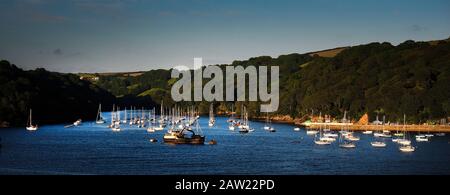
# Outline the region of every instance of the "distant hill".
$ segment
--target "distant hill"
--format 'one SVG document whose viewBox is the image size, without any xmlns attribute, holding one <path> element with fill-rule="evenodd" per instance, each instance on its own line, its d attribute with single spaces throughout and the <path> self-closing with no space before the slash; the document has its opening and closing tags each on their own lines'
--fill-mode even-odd
<svg viewBox="0 0 450 195">
<path fill-rule="evenodd" d="M 330 49 L 319 51 L 307 53 L 308 54 L 311 56 L 315 56 L 316 55 L 320 57 L 334 57 L 346 49 L 350 48 L 348 47 L 340 47 L 338 48 Z"/>
<path fill-rule="evenodd" d="M 356 119 L 368 112 L 372 121 L 376 115 L 385 115 L 387 121 L 397 122 L 406 114 L 408 122 L 432 122 L 450 116 L 450 40 L 445 40 L 424 42 L 406 41 L 396 46 L 386 43 L 372 43 L 349 47 L 344 47 L 302 54 L 292 53 L 275 58 L 268 56 L 253 57 L 247 60 L 234 61 L 230 65 L 280 66 L 280 108 L 274 115 L 301 117 L 312 112 L 341 117 L 346 110 L 350 117 Z M 170 78 L 170 70 L 155 70 L 135 72 L 105 73 L 89 74 L 81 73 L 77 75 L 53 73 L 40 70 L 25 72 L 7 64 L 0 71 L 0 77 L 5 83 L 1 88 L 7 97 L 2 99 L 4 108 L 0 108 L 0 119 L 7 117 L 9 112 L 16 113 L 13 118 L 7 119 L 21 121 L 31 101 L 32 106 L 40 105 L 40 109 L 50 110 L 52 115 L 72 109 L 75 116 L 95 108 L 97 103 L 111 99 L 111 93 L 115 96 L 114 102 L 122 107 L 130 105 L 152 107 L 163 102 L 168 106 L 175 104 L 171 99 L 170 90 L 176 79 Z M 252 118 L 260 116 L 259 109 L 260 102 L 236 102 L 234 110 L 240 113 L 240 104 L 246 104 Z M 195 105 L 204 113 L 208 112 L 210 102 L 181 102 L 176 105 Z M 229 111 L 234 102 L 216 102 L 214 105 L 217 112 Z M 34 87 L 46 89 L 47 95 L 40 90 L 33 89 Z M 44 80 L 38 81 L 35 73 Z M 25 100 L 14 96 L 24 96 Z M 89 109 L 85 108 L 84 104 L 89 104 Z M 66 108 L 67 105 L 75 108 Z"/>
<path fill-rule="evenodd" d="M 7 126 L 2 124 L 8 124 L 14 126 L 25 126 L 30 108 L 33 109 L 33 120 L 39 124 L 65 122 L 70 123 L 80 118 L 84 120 L 95 119 L 99 103 L 103 103 L 103 108 L 108 111 L 116 98 L 108 92 L 87 81 L 80 80 L 78 75 L 70 74 L 65 74 L 46 71 L 45 69 L 38 69 L 29 71 L 25 71 L 11 64 L 7 61 L 0 61 L 0 126 Z"/>
<path fill-rule="evenodd" d="M 302 54 L 295 54 L 282 55 L 276 58 L 268 56 L 253 57 L 247 60 L 235 61 L 231 65 L 257 65 L 279 65 L 281 81 L 280 86 L 280 108 L 276 114 L 287 115 L 294 117 L 302 116 L 309 113 L 313 110 L 317 113 L 329 114 L 340 117 L 346 110 L 352 118 L 358 118 L 367 112 L 373 119 L 377 114 L 386 115 L 386 119 L 393 122 L 399 120 L 405 113 L 411 122 L 421 122 L 443 118 L 449 116 L 450 110 L 450 41 L 446 40 L 425 42 L 406 41 L 395 47 L 389 43 L 373 43 L 350 47 L 344 47 Z M 126 96 L 133 97 L 147 97 L 158 103 L 163 99 L 166 105 L 173 104 L 170 95 L 170 88 L 176 80 L 170 78 L 170 70 L 153 70 L 134 76 L 123 77 L 128 73 L 101 76 L 97 85 L 109 91 L 118 97 Z M 259 102 L 245 102 L 252 116 L 258 116 Z M 232 105 L 228 102 L 220 102 L 215 104 L 218 111 L 229 110 Z M 208 102 L 195 103 L 203 112 L 208 112 Z M 235 109 L 239 113 L 240 102 Z"/>
</svg>

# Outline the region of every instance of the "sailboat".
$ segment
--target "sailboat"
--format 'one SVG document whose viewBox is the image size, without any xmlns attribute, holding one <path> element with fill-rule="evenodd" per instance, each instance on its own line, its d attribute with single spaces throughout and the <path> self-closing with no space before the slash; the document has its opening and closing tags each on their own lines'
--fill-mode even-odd
<svg viewBox="0 0 450 195">
<path fill-rule="evenodd" d="M 111 129 L 113 132 L 117 132 L 121 131 L 120 126 L 120 124 L 116 122 L 117 117 L 116 114 L 115 110 L 115 106 L 113 106 L 113 112 L 111 112 L 111 126 L 110 124 Z"/>
<path fill-rule="evenodd" d="M 101 124 L 105 123 L 105 121 L 102 116 L 101 108 L 101 104 L 99 104 L 99 107 L 96 119 L 96 124 Z"/>
<path fill-rule="evenodd" d="M 126 124 L 127 122 L 127 110 L 125 106 L 124 113 L 124 120 L 122 120 L 122 123 Z"/>
<path fill-rule="evenodd" d="M 400 151 L 405 152 L 414 152 L 415 151 L 415 147 L 414 147 L 410 145 L 404 145 L 406 146 L 401 146 L 399 149 Z"/>
<path fill-rule="evenodd" d="M 406 129 L 406 115 L 404 115 L 403 133 L 403 138 L 400 139 L 400 138 L 396 140 L 393 140 L 393 141 L 405 146 L 408 145 L 412 144 L 411 143 L 411 141 L 407 139 L 406 138 L 407 134 Z"/>
<path fill-rule="evenodd" d="M 234 104 L 232 107 L 231 114 L 230 118 L 226 121 L 230 123 L 228 127 L 229 129 L 229 130 L 233 131 L 235 130 L 236 122 L 234 116 Z"/>
<path fill-rule="evenodd" d="M 264 129 L 270 132 L 274 132 L 276 131 L 274 127 L 272 127 L 270 119 L 268 115 L 268 112 L 265 113 L 267 113 L 266 120 L 266 126 L 265 124 Z"/>
<path fill-rule="evenodd" d="M 28 131 L 36 131 L 38 129 L 38 125 L 33 125 L 32 122 L 32 109 L 30 109 L 30 112 L 28 122 L 26 128 Z"/>
<path fill-rule="evenodd" d="M 239 132 L 242 133 L 247 133 L 255 130 L 251 128 L 250 129 L 248 118 L 248 114 L 246 110 L 246 107 L 243 107 L 243 120 L 241 125 L 239 126 L 240 128 Z"/>
<path fill-rule="evenodd" d="M 339 138 L 340 145 L 339 146 L 339 147 L 344 148 L 354 148 L 357 146 L 352 142 L 347 141 L 344 139 L 348 139 L 348 136 L 344 136 L 342 133 Z M 352 141 L 351 139 L 350 141 Z"/>
<path fill-rule="evenodd" d="M 319 137 L 317 140 L 317 134 L 315 137 L 315 141 L 314 139 L 315 144 L 320 145 L 330 145 L 331 143 L 331 141 L 327 139 L 324 139 L 322 131 L 321 127 L 320 125 L 319 132 Z"/>
<path fill-rule="evenodd" d="M 208 125 L 209 127 L 213 127 L 215 125 L 215 121 L 213 108 L 213 104 L 210 104 L 210 106 L 209 117 L 210 117 Z"/>
<path fill-rule="evenodd" d="M 149 117 L 148 124 L 149 122 L 148 126 L 149 125 L 147 129 L 147 132 L 151 132 L 149 133 L 155 132 L 154 126 L 150 119 L 151 114 L 149 111 Z M 155 112 L 154 108 L 153 111 L 154 112 Z M 153 119 L 155 118 L 154 116 Z"/>
</svg>

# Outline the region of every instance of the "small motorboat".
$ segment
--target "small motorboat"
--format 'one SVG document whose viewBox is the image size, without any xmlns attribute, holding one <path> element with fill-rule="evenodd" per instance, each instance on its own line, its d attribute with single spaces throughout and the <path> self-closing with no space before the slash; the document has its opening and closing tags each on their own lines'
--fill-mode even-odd
<svg viewBox="0 0 450 195">
<path fill-rule="evenodd" d="M 345 143 L 338 145 L 342 148 L 356 148 L 356 145 L 354 143 L 348 142 L 349 143 Z"/>
<path fill-rule="evenodd" d="M 318 133 L 318 131 L 316 130 L 307 130 L 306 133 L 308 135 L 314 135 Z"/>
<path fill-rule="evenodd" d="M 361 139 L 358 137 L 352 135 L 352 134 L 348 134 L 350 135 L 345 136 L 345 140 L 346 139 L 350 141 L 358 141 Z"/>
<path fill-rule="evenodd" d="M 154 127 L 148 127 L 147 130 L 147 132 L 151 133 L 155 132 L 155 131 Z"/>
<path fill-rule="evenodd" d="M 416 135 L 416 141 L 419 142 L 428 142 L 429 141 L 428 137 L 417 137 Z"/>
<path fill-rule="evenodd" d="M 332 137 L 321 137 L 320 140 L 321 141 L 333 142 L 336 141 L 336 138 Z"/>
<path fill-rule="evenodd" d="M 386 147 L 386 143 L 378 141 L 374 141 L 376 142 L 371 142 L 371 145 L 374 147 Z"/>
<path fill-rule="evenodd" d="M 300 131 L 300 128 L 299 127 L 295 127 L 294 130 L 295 131 Z"/>
<path fill-rule="evenodd" d="M 235 130 L 235 126 L 231 125 L 229 126 L 229 130 L 234 131 Z"/>
<path fill-rule="evenodd" d="M 267 131 L 272 132 L 276 132 L 275 128 L 271 127 L 270 126 L 268 130 L 267 128 Z"/>
<path fill-rule="evenodd" d="M 402 145 L 410 145 L 411 143 L 411 141 L 406 139 L 398 139 L 397 142 L 398 143 Z"/>
<path fill-rule="evenodd" d="M 81 125 L 82 121 L 83 120 L 79 119 L 73 123 L 74 126 L 78 126 Z"/>
<path fill-rule="evenodd" d="M 315 144 L 320 145 L 330 145 L 331 143 L 332 142 L 321 140 L 317 140 L 313 142 L 315 142 Z"/>
<path fill-rule="evenodd" d="M 324 133 L 324 136 L 327 137 L 338 137 L 338 134 L 330 132 L 328 133 Z"/>
<path fill-rule="evenodd" d="M 405 152 L 414 152 L 415 151 L 415 147 L 411 146 L 412 145 L 409 145 L 405 146 L 401 146 L 399 149 L 400 151 Z"/>
<path fill-rule="evenodd" d="M 362 132 L 364 134 L 372 134 L 373 132 L 374 131 L 370 131 L 367 130 Z"/>
</svg>

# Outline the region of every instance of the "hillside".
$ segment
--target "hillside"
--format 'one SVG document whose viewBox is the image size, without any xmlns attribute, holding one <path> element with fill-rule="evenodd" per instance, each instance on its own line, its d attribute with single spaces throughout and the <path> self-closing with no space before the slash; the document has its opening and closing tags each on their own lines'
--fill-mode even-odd
<svg viewBox="0 0 450 195">
<path fill-rule="evenodd" d="M 340 117 L 346 109 L 351 117 L 358 118 L 368 111 L 372 121 L 376 114 L 386 115 L 388 121 L 397 121 L 406 113 L 410 122 L 422 122 L 430 120 L 435 120 L 449 116 L 450 110 L 450 42 L 444 41 L 422 42 L 407 41 L 395 47 L 389 43 L 372 43 L 364 45 L 327 50 L 304 54 L 294 54 L 284 55 L 274 58 L 267 56 L 257 57 L 242 61 L 234 61 L 231 65 L 257 65 L 280 65 L 281 82 L 280 87 L 280 109 L 276 114 L 289 115 L 293 117 L 300 117 L 313 111 Z M 117 96 L 149 97 L 155 102 L 160 102 L 162 98 L 168 105 L 172 104 L 170 97 L 170 88 L 175 80 L 170 79 L 170 70 L 151 70 L 141 75 L 132 77 L 116 76 L 101 76 L 97 84 Z M 259 102 L 247 102 L 251 116 L 258 116 Z M 216 105 L 218 111 L 224 111 L 231 108 L 231 103 L 222 102 Z M 195 103 L 206 113 L 208 102 Z M 239 112 L 239 106 L 235 109 Z"/>
<path fill-rule="evenodd" d="M 1 126 L 25 126 L 30 107 L 33 109 L 33 119 L 40 124 L 66 122 L 72 122 L 80 118 L 86 120 L 95 118 L 98 106 L 101 101 L 104 105 L 104 109 L 109 109 L 110 105 L 114 102 L 115 97 L 108 92 L 94 85 L 89 82 L 80 80 L 78 76 L 73 74 L 64 74 L 46 71 L 45 69 L 38 69 L 30 71 L 25 71 L 11 64 L 7 61 L 0 61 L 0 122 Z"/>
</svg>

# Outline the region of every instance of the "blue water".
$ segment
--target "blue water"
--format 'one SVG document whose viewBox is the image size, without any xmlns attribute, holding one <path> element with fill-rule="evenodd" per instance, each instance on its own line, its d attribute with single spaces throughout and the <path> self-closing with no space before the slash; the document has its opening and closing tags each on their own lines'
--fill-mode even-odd
<svg viewBox="0 0 450 195">
<path fill-rule="evenodd" d="M 294 126 L 285 124 L 273 124 L 277 131 L 273 134 L 262 129 L 264 123 L 256 122 L 251 122 L 251 126 L 257 130 L 248 134 L 241 134 L 227 130 L 226 118 L 218 117 L 216 127 L 208 129 L 207 118 L 201 118 L 200 123 L 207 140 L 214 139 L 218 141 L 217 145 L 194 146 L 190 145 L 170 145 L 162 143 L 163 131 L 148 133 L 143 129 L 131 128 L 127 125 L 122 125 L 122 132 L 113 132 L 104 125 L 98 125 L 91 122 L 84 122 L 82 126 L 71 128 L 63 128 L 64 125 L 55 125 L 41 126 L 37 132 L 29 132 L 22 128 L 1 129 L 0 134 L 3 146 L 0 150 L 0 174 L 149 174 L 153 175 L 166 174 L 306 174 L 450 174 L 450 136 L 433 137 L 430 142 L 412 143 L 416 148 L 415 153 L 403 153 L 398 150 L 398 145 L 388 140 L 386 148 L 372 148 L 370 142 L 374 140 L 373 136 L 354 133 L 361 138 L 355 149 L 347 149 L 339 148 L 338 143 L 327 146 L 318 146 L 313 143 L 313 137 L 307 135 L 303 129 L 298 132 L 293 131 Z M 157 143 L 148 142 L 150 138 L 158 139 Z"/>
</svg>

